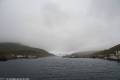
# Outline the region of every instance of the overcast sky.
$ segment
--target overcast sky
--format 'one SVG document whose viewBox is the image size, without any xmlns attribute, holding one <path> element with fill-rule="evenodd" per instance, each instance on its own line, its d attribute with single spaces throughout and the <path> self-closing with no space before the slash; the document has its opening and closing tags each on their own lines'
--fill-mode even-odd
<svg viewBox="0 0 120 80">
<path fill-rule="evenodd" d="M 69 54 L 69 53 L 81 51 L 98 50 L 108 48 L 112 46 L 120 43 L 120 0 L 0 0 L 0 42 L 17 42 L 32 46 L 41 48 L 47 50 L 56 54 L 59 55 Z"/>
</svg>

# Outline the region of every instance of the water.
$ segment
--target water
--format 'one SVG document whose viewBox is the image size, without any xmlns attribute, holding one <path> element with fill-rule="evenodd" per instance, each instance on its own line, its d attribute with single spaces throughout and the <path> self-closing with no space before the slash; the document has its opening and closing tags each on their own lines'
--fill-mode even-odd
<svg viewBox="0 0 120 80">
<path fill-rule="evenodd" d="M 11 60 L 4 62 L 0 62 L 0 78 L 5 78 L 3 77 L 12 78 L 30 78 L 30 80 L 120 80 L 120 63 L 114 61 L 110 61 L 98 59 L 94 59 L 80 58 L 69 58 L 51 57 L 46 57 L 48 58 L 32 59 L 25 59 Z"/>
</svg>

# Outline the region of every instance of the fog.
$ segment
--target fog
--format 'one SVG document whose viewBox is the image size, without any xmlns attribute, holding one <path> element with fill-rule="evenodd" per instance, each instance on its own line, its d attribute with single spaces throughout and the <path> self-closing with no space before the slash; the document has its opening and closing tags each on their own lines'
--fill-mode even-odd
<svg viewBox="0 0 120 80">
<path fill-rule="evenodd" d="M 112 46 L 120 43 L 120 0 L 0 0 L 0 42 L 16 42 L 44 49 L 57 55 L 62 55 L 69 54 L 73 52 L 84 51 L 95 50 L 99 50 L 108 48 Z"/>
</svg>

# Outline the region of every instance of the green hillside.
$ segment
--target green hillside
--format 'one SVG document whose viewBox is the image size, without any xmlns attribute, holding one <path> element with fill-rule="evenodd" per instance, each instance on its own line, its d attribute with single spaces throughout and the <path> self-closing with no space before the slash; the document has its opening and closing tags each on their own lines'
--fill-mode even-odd
<svg viewBox="0 0 120 80">
<path fill-rule="evenodd" d="M 108 49 L 99 51 L 94 51 L 82 52 L 72 53 L 74 54 L 64 56 L 64 57 L 71 58 L 99 58 L 113 60 L 118 60 L 116 61 L 120 60 L 120 44 L 115 46 L 114 46 Z"/>
<path fill-rule="evenodd" d="M 93 54 L 93 57 L 101 57 L 101 58 L 113 56 L 119 56 L 120 52 L 119 54 L 120 50 L 120 44 L 118 45 L 117 45 L 105 50 L 97 52 Z"/>
<path fill-rule="evenodd" d="M 16 43 L 0 43 L 0 58 L 1 60 L 6 59 L 21 58 L 31 58 L 44 57 L 51 56 L 53 55 L 42 49 L 36 48 L 35 48 L 24 45 Z"/>
</svg>

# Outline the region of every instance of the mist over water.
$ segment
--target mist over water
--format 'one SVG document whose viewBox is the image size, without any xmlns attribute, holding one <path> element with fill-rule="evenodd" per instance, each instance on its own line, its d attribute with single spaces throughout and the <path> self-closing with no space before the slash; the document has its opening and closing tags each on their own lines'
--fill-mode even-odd
<svg viewBox="0 0 120 80">
<path fill-rule="evenodd" d="M 57 55 L 61 55 L 68 54 L 72 52 L 80 51 L 99 50 L 108 48 L 112 46 L 120 43 L 120 21 L 120 1 L 118 0 L 0 0 L 0 42 L 17 42 L 36 47 L 40 48 L 53 52 Z"/>
</svg>

